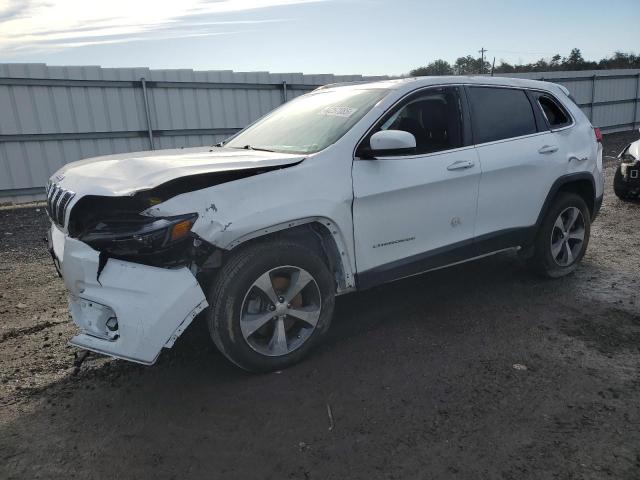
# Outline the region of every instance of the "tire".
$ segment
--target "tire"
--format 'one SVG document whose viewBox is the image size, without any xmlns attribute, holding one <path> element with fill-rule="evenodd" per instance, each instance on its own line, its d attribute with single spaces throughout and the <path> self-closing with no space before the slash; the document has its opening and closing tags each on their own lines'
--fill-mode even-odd
<svg viewBox="0 0 640 480">
<path fill-rule="evenodd" d="M 528 262 L 530 267 L 537 273 L 549 278 L 558 278 L 572 273 L 577 267 L 587 250 L 590 234 L 591 219 L 589 210 L 583 198 L 576 194 L 567 192 L 560 192 L 556 197 L 544 218 L 537 232 L 534 247 L 534 253 Z M 583 233 L 582 240 L 578 241 L 581 232 L 580 227 Z M 572 225 L 573 214 L 577 215 Z M 564 228 L 569 225 L 568 229 Z"/>
<path fill-rule="evenodd" d="M 620 200 L 627 201 L 636 199 L 637 197 L 630 192 L 624 180 L 621 170 L 621 166 L 617 166 L 614 176 L 613 185 L 614 193 Z"/>
<path fill-rule="evenodd" d="M 334 310 L 335 294 L 335 285 L 333 277 L 322 257 L 312 250 L 291 240 L 276 239 L 260 243 L 254 243 L 234 253 L 218 273 L 209 291 L 208 299 L 211 306 L 207 314 L 207 321 L 212 339 L 221 353 L 240 368 L 254 372 L 267 372 L 286 368 L 300 361 L 322 338 L 328 330 Z M 299 294 L 287 299 L 297 285 L 306 284 Z M 305 322 L 294 316 L 308 317 Z M 263 320 L 269 315 L 274 315 L 268 321 Z"/>
</svg>

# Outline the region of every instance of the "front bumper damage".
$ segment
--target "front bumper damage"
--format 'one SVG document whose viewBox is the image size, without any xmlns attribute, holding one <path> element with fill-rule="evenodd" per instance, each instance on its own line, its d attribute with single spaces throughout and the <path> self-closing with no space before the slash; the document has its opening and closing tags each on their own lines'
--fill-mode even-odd
<svg viewBox="0 0 640 480">
<path fill-rule="evenodd" d="M 80 332 L 69 341 L 72 345 L 114 357 L 149 365 L 155 362 L 163 347 L 169 348 L 199 313 L 208 306 L 205 296 L 197 280 L 188 268 L 162 268 L 109 258 L 99 275 L 99 252 L 82 242 L 67 236 L 53 224 L 50 233 L 50 246 L 69 294 L 69 303 L 71 315 Z"/>
<path fill-rule="evenodd" d="M 634 188 L 640 187 L 640 160 L 636 160 L 636 161 L 628 163 L 621 163 L 620 167 L 622 176 L 627 183 Z"/>
</svg>

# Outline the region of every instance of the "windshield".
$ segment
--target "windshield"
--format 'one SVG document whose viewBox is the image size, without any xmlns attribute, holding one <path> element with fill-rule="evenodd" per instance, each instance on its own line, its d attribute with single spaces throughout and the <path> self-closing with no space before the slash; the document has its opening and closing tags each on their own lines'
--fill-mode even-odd
<svg viewBox="0 0 640 480">
<path fill-rule="evenodd" d="M 269 114 L 225 144 L 226 147 L 265 150 L 289 153 L 315 153 L 334 143 L 359 121 L 374 105 L 389 92 L 385 89 L 355 89 L 340 88 L 334 90 L 318 91 L 295 99 Z"/>
</svg>

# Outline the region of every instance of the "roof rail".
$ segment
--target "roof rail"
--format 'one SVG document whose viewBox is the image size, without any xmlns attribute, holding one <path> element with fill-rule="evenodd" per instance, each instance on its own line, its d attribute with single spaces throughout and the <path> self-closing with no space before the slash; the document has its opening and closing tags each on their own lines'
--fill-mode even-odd
<svg viewBox="0 0 640 480">
<path fill-rule="evenodd" d="M 321 90 L 335 87 L 352 85 L 365 84 L 375 82 L 376 80 L 363 80 L 359 81 L 339 82 L 324 85 L 319 87 L 312 91 L 314 91 Z"/>
</svg>

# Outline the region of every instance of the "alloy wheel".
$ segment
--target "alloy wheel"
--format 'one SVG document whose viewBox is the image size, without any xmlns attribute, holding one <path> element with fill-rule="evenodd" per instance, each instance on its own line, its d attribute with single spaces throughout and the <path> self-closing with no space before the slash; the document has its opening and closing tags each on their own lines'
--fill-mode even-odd
<svg viewBox="0 0 640 480">
<path fill-rule="evenodd" d="M 551 236 L 551 255 L 557 265 L 564 267 L 570 266 L 578 257 L 584 247 L 585 234 L 586 234 L 584 217 L 581 211 L 576 207 L 568 207 L 560 213 L 553 226 Z"/>
<path fill-rule="evenodd" d="M 290 353 L 298 348 L 308 340 L 314 332 L 321 314 L 321 294 L 317 283 L 311 274 L 302 268 L 291 266 L 280 266 L 265 272 L 251 285 L 244 298 L 241 310 L 240 325 L 243 337 L 251 348 L 262 355 L 271 356 L 282 356 Z"/>
</svg>

